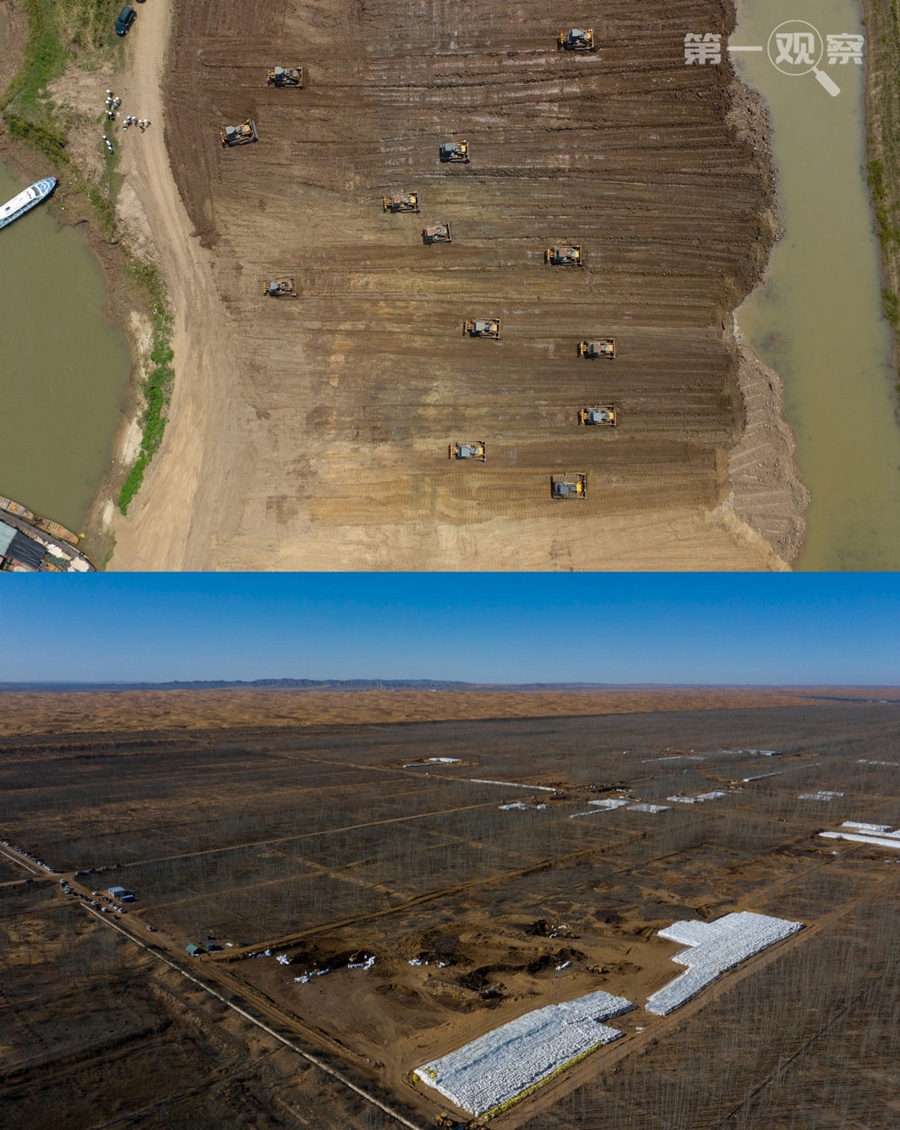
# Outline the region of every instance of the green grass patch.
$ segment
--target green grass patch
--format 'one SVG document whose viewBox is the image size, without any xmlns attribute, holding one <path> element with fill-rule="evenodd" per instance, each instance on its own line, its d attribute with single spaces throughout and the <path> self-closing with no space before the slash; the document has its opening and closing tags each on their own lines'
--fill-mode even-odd
<svg viewBox="0 0 900 1130">
<path fill-rule="evenodd" d="M 897 292 L 888 288 L 883 288 L 882 293 L 883 308 L 886 317 L 893 327 L 897 327 L 900 323 L 900 297 Z"/>
<path fill-rule="evenodd" d="M 135 261 L 130 268 L 132 274 L 150 295 L 153 314 L 153 347 L 150 355 L 151 369 L 142 386 L 145 407 L 142 417 L 143 438 L 139 455 L 122 486 L 118 500 L 118 506 L 122 514 L 127 514 L 128 508 L 142 485 L 144 474 L 161 443 L 165 429 L 174 378 L 172 363 L 174 355 L 171 346 L 173 319 L 162 280 L 157 270 L 150 264 Z"/>
<path fill-rule="evenodd" d="M 111 8 L 100 0 L 20 0 L 30 26 L 22 68 L 0 99 L 0 108 L 9 136 L 46 156 L 57 173 L 64 170 L 66 190 L 86 196 L 105 239 L 114 240 L 118 231 L 114 203 L 122 182 L 115 155 L 107 155 L 105 173 L 100 183 L 86 177 L 69 154 L 65 112 L 55 105 L 46 88 L 72 64 L 83 70 L 93 70 L 110 58 L 117 45 L 113 24 L 119 8 Z M 140 454 L 119 492 L 118 507 L 124 514 L 141 485 L 145 471 L 163 438 L 173 382 L 172 316 L 165 287 L 157 270 L 147 263 L 132 261 L 128 270 L 149 295 L 153 321 L 153 341 L 150 371 L 142 386 L 145 408 L 142 419 L 143 435 Z M 101 117 L 98 121 L 98 144 L 105 124 Z"/>
<path fill-rule="evenodd" d="M 29 23 L 29 33 L 23 67 L 5 93 L 2 108 L 13 107 L 21 117 L 46 122 L 51 115 L 51 108 L 47 106 L 46 85 L 63 74 L 67 60 L 67 51 L 59 33 L 58 20 L 62 14 L 50 0 L 25 0 L 25 9 Z"/>
</svg>

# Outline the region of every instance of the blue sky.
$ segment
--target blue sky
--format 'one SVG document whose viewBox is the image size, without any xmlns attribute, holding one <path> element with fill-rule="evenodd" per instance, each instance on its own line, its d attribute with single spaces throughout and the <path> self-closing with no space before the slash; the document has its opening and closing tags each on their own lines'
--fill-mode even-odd
<svg viewBox="0 0 900 1130">
<path fill-rule="evenodd" d="M 47 576 L 7 578 L 0 587 L 0 681 L 164 681 L 175 679 L 336 678 L 428 678 L 507 682 L 539 681 L 885 684 L 900 683 L 900 598 L 894 574 L 512 574 L 347 574 L 99 574 L 75 579 Z"/>
</svg>

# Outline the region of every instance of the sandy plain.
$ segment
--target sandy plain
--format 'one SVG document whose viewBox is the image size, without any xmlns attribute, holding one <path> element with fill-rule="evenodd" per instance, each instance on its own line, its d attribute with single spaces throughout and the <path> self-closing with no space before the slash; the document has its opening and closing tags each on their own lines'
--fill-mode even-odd
<svg viewBox="0 0 900 1130">
<path fill-rule="evenodd" d="M 809 704 L 838 696 L 853 699 L 898 699 L 896 688 L 816 688 L 616 687 L 607 689 L 522 691 L 514 687 L 486 690 L 370 690 L 349 692 L 338 690 L 292 690 L 243 688 L 196 690 L 128 690 L 58 693 L 5 691 L 0 699 L 4 708 L 3 733 L 7 736 L 54 732 L 61 735 L 107 730 L 118 733 L 166 728 L 175 732 L 264 727 L 325 726 L 415 721 L 438 721 L 643 713 L 649 711 L 714 710 Z"/>
</svg>

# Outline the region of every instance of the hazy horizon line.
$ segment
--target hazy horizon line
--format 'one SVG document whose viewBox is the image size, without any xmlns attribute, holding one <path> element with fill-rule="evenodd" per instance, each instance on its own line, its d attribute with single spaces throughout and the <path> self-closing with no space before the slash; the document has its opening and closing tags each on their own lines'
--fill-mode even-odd
<svg viewBox="0 0 900 1130">
<path fill-rule="evenodd" d="M 318 678 L 272 677 L 240 679 L 101 680 L 0 680 L 0 691 L 32 689 L 107 689 L 226 688 L 241 687 L 274 688 L 357 687 L 408 689 L 414 687 L 492 689 L 568 689 L 647 688 L 670 689 L 702 687 L 706 688 L 739 689 L 900 689 L 900 683 L 793 681 L 772 682 L 694 681 L 678 682 L 642 681 L 557 681 L 535 680 L 519 682 L 490 681 L 482 682 L 422 677 L 380 679 L 376 677 Z"/>
</svg>

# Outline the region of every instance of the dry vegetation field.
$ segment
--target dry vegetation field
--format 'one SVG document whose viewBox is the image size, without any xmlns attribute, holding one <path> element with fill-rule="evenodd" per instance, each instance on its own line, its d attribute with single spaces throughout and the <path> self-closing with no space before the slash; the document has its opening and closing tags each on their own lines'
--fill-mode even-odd
<svg viewBox="0 0 900 1130">
<path fill-rule="evenodd" d="M 0 744 L 1 837 L 36 854 L 87 893 L 120 883 L 138 895 L 124 916 L 98 915 L 8 846 L 0 850 L 0 981 L 3 1042 L 0 1094 L 5 1127 L 359 1127 L 394 1127 L 396 1120 L 162 963 L 165 956 L 423 1128 L 440 1108 L 440 1095 L 410 1081 L 410 1070 L 531 1009 L 603 989 L 641 1004 L 680 971 L 670 959 L 681 947 L 655 935 L 672 921 L 750 910 L 804 922 L 803 931 L 723 977 L 688 1005 L 661 1019 L 639 1008 L 614 1022 L 625 1034 L 495 1120 L 499 1126 L 548 1130 L 626 1125 L 664 1130 L 773 1127 L 888 1129 L 900 1119 L 897 950 L 900 852 L 816 837 L 846 820 L 900 825 L 898 705 L 813 699 L 767 704 L 758 696 L 707 709 L 674 710 L 645 692 L 644 709 L 631 712 L 533 716 L 388 722 L 364 719 L 364 696 L 347 694 L 349 721 L 263 724 L 224 725 L 221 709 L 191 729 L 136 727 L 134 696 L 121 696 L 123 727 L 94 695 L 80 695 L 83 727 L 42 729 L 37 711 L 29 734 L 7 735 Z M 714 790 L 726 796 L 653 814 L 589 804 L 612 796 L 656 803 Z M 221 948 L 192 961 L 184 951 L 191 941 Z M 829 801 L 800 799 L 820 789 L 842 794 Z M 348 968 L 374 954 L 371 969 Z M 76 878 L 75 869 L 113 867 Z"/>
</svg>

